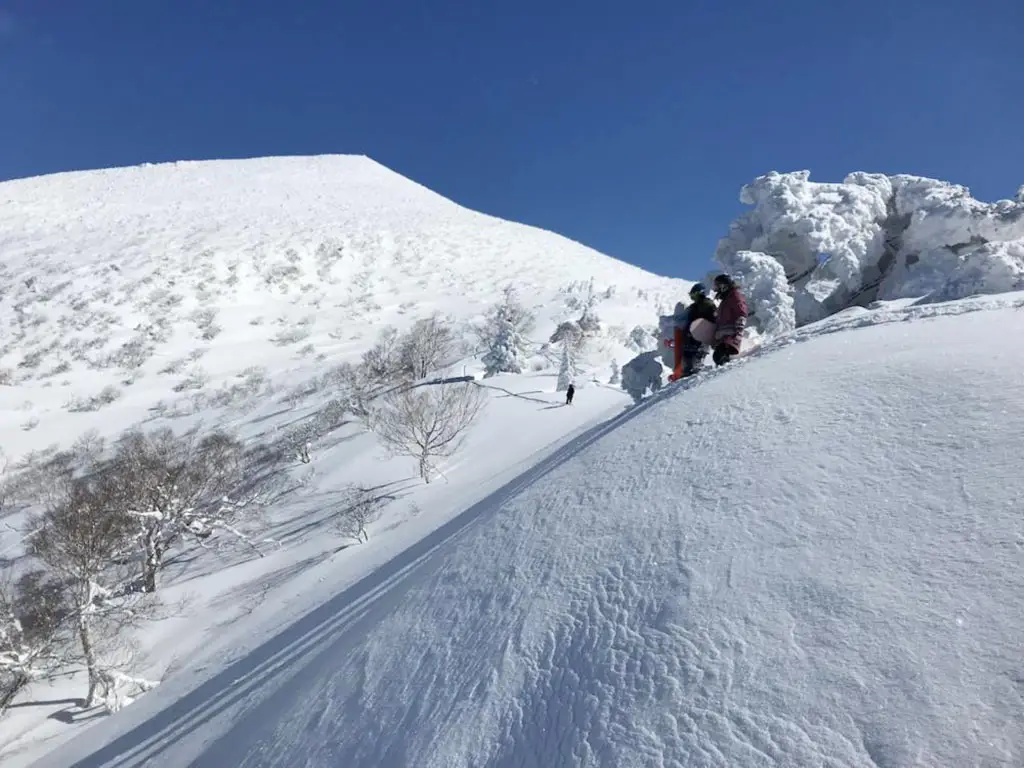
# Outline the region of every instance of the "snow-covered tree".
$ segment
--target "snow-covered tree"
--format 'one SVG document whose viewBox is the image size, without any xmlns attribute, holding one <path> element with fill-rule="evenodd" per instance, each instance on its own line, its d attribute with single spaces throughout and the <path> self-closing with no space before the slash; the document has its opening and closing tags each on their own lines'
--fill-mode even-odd
<svg viewBox="0 0 1024 768">
<path fill-rule="evenodd" d="M 63 622 L 66 614 L 61 586 L 49 579 L 40 571 L 28 571 L 15 582 L 6 579 L 0 586 L 0 716 L 10 706 L 18 695 L 35 681 L 50 679 L 68 663 Z"/>
<path fill-rule="evenodd" d="M 156 592 L 158 576 L 168 552 L 188 538 L 201 542 L 218 530 L 225 530 L 250 543 L 248 538 L 236 528 L 237 515 L 250 499 L 231 499 L 229 494 L 237 489 L 243 478 L 242 445 L 224 432 L 214 432 L 201 437 L 195 429 L 180 436 L 165 428 L 146 433 L 136 430 L 127 433 L 119 440 L 114 458 L 101 469 L 118 488 L 119 503 L 125 516 L 133 522 L 142 557 L 142 589 L 146 592 Z"/>
<path fill-rule="evenodd" d="M 582 337 L 583 333 L 578 324 L 574 321 L 569 320 L 560 323 L 549 339 L 549 343 L 553 344 L 563 342 L 568 339 L 577 345 Z"/>
<path fill-rule="evenodd" d="M 611 372 L 609 380 L 609 384 L 613 385 L 618 385 L 621 380 L 621 369 L 615 358 L 610 362 Z"/>
<path fill-rule="evenodd" d="M 27 553 L 44 564 L 62 585 L 63 596 L 87 672 L 88 687 L 85 699 L 88 708 L 102 702 L 114 710 L 121 701 L 119 690 L 124 684 L 146 689 L 153 683 L 126 675 L 118 669 L 109 651 L 127 636 L 129 630 L 147 617 L 151 606 L 133 589 L 137 573 L 131 566 L 135 561 L 136 540 L 134 522 L 125 512 L 122 487 L 111 475 L 101 474 L 70 479 L 60 493 L 60 500 L 40 515 L 29 519 L 29 529 L 34 532 L 27 539 Z"/>
<path fill-rule="evenodd" d="M 429 317 L 418 320 L 400 340 L 398 353 L 401 370 L 415 379 L 423 379 L 432 372 L 453 362 L 456 349 L 456 339 L 451 323 L 443 318 L 438 312 Z"/>
<path fill-rule="evenodd" d="M 401 368 L 400 355 L 400 340 L 398 330 L 392 326 L 387 326 L 379 332 L 377 343 L 363 354 L 362 359 L 363 368 L 369 380 L 378 385 L 388 381 L 397 376 Z"/>
<path fill-rule="evenodd" d="M 484 323 L 477 331 L 485 351 L 482 358 L 485 368 L 485 376 L 492 376 L 501 372 L 522 373 L 528 346 L 526 335 L 532 330 L 534 323 L 533 315 L 520 302 L 514 288 L 508 285 L 504 290 L 503 299 L 491 309 Z"/>
<path fill-rule="evenodd" d="M 562 342 L 562 351 L 560 367 L 556 387 L 556 391 L 565 391 L 575 380 L 579 374 L 576 358 L 576 351 L 574 340 L 570 337 Z"/>
<path fill-rule="evenodd" d="M 420 476 L 427 484 L 431 481 L 437 460 L 450 457 L 462 446 L 469 428 L 485 405 L 486 393 L 474 383 L 460 383 L 406 388 L 392 391 L 382 396 L 382 403 L 374 408 L 368 422 L 371 430 L 376 433 L 386 449 L 394 456 L 409 456 L 417 461 Z"/>
</svg>

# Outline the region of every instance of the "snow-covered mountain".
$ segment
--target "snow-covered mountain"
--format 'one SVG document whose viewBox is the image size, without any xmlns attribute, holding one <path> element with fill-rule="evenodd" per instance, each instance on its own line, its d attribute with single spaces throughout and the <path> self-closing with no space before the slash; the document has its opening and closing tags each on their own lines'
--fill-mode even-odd
<svg viewBox="0 0 1024 768">
<path fill-rule="evenodd" d="M 155 611 L 99 648 L 114 669 L 160 684 L 112 716 L 79 704 L 87 686 L 80 667 L 65 663 L 58 678 L 37 681 L 0 720 L 0 760 L 5 766 L 168 766 L 1012 765 L 1024 759 L 1019 638 L 1024 636 L 1022 497 L 1021 351 L 1006 343 L 1022 330 L 1022 292 L 939 302 L 941 296 L 1010 291 L 1015 271 L 1018 205 L 972 203 L 949 184 L 856 174 L 841 185 L 814 185 L 802 174 L 763 176 L 743 194 L 756 208 L 736 224 L 716 254 L 750 294 L 756 332 L 747 356 L 634 404 L 609 378 L 636 353 L 661 354 L 653 331 L 690 286 L 616 261 L 557 235 L 469 211 L 363 157 L 317 157 L 175 164 L 60 175 L 0 184 L 0 442 L 11 466 L 35 467 L 85 434 L 115 437 L 127 427 L 226 427 L 273 467 L 272 493 L 234 523 L 244 538 L 222 532 L 171 550 L 162 573 Z M 460 450 L 438 464 L 439 481 L 425 485 L 408 457 L 393 457 L 345 399 L 336 365 L 358 359 L 388 324 L 402 330 L 437 310 L 462 333 L 499 301 L 508 283 L 538 317 L 524 373 L 475 380 L 487 401 Z M 585 311 L 591 329 L 574 373 L 581 388 L 570 408 L 555 387 L 568 362 L 544 343 Z M 0 505 L 0 565 L 24 568 L 25 504 Z M 372 489 L 382 502 L 360 537 L 344 524 L 356 489 Z M 479 351 L 467 351 L 441 374 L 480 373 Z M 959 279 L 969 261 L 988 276 L 974 289 Z M 418 392 L 460 386 L 419 382 Z M 865 298 L 882 273 L 886 290 Z"/>
<path fill-rule="evenodd" d="M 559 323 L 580 317 L 580 305 L 593 285 L 601 328 L 580 365 L 607 381 L 612 360 L 623 363 L 639 350 L 630 334 L 637 325 L 656 326 L 658 316 L 684 297 L 689 283 L 656 276 L 555 234 L 470 211 L 362 156 L 325 156 L 182 163 L 52 175 L 0 184 L 0 385 L 0 428 L 12 436 L 3 442 L 8 455 L 49 446 L 58 423 L 64 442 L 70 430 L 125 428 L 157 403 L 193 410 L 227 399 L 241 372 L 262 369 L 269 382 L 283 372 L 312 376 L 328 365 L 356 358 L 387 324 L 401 329 L 436 310 L 466 323 L 484 314 L 510 283 L 537 317 L 536 342 L 545 343 Z M 557 362 L 537 357 L 533 370 L 557 369 Z"/>
</svg>

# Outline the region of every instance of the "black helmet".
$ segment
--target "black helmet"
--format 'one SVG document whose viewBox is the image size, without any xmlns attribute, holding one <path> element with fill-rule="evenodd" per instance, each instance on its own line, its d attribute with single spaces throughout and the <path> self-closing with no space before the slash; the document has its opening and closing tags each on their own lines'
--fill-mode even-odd
<svg viewBox="0 0 1024 768">
<path fill-rule="evenodd" d="M 735 283 L 729 275 L 723 273 L 716 276 L 713 282 L 714 289 L 716 294 L 722 294 L 735 287 Z"/>
<path fill-rule="evenodd" d="M 703 283 L 697 282 L 689 289 L 689 295 L 692 299 L 698 296 L 707 296 L 706 287 Z"/>
</svg>

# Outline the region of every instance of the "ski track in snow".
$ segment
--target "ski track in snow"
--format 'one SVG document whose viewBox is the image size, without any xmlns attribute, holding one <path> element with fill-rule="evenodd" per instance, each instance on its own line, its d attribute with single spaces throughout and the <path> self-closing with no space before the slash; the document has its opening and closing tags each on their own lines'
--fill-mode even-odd
<svg viewBox="0 0 1024 768">
<path fill-rule="evenodd" d="M 1005 340 L 1024 334 L 1024 314 L 1013 307 L 977 313 L 927 322 L 861 328 L 844 334 L 804 331 L 800 345 L 781 340 L 722 371 L 673 387 L 586 433 L 257 650 L 74 766 L 487 766 L 501 768 L 564 766 L 1010 766 L 1024 763 L 1020 644 L 1024 629 L 1024 538 L 1020 458 L 1024 453 L 1024 376 L 1019 353 L 1007 354 Z"/>
</svg>

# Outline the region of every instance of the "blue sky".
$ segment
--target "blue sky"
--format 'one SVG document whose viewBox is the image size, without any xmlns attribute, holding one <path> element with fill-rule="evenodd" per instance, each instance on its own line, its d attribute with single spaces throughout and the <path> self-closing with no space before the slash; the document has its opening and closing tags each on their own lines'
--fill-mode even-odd
<svg viewBox="0 0 1024 768">
<path fill-rule="evenodd" d="M 717 240 L 740 211 L 738 188 L 761 172 L 810 169 L 815 180 L 838 180 L 850 170 L 917 173 L 966 183 L 980 199 L 1010 198 L 1024 181 L 1024 5 L 1020 0 L 708 1 L 488 0 L 353 0 L 282 2 L 278 0 L 0 0 L 0 180 L 56 171 L 174 160 L 283 154 L 363 153 L 471 208 L 551 229 L 654 271 L 684 277 L 703 276 Z"/>
</svg>

